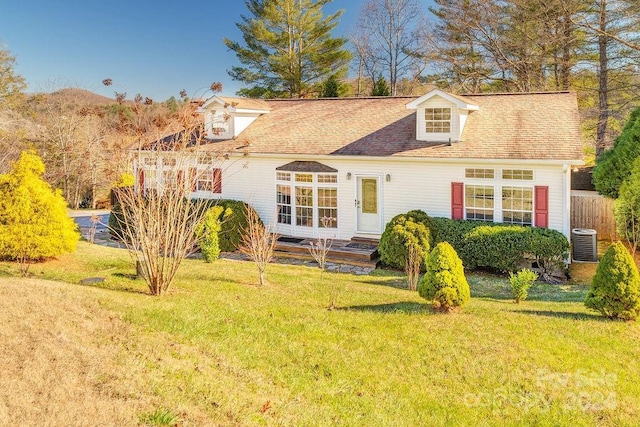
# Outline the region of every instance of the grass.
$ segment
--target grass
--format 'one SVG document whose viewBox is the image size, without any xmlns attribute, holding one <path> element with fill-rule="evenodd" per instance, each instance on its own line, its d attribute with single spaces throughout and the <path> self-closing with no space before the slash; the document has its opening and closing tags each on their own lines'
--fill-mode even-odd
<svg viewBox="0 0 640 427">
<path fill-rule="evenodd" d="M 631 426 L 640 423 L 640 385 L 634 375 L 640 368 L 640 324 L 607 321 L 584 308 L 586 273 L 564 286 L 536 284 L 530 289 L 529 299 L 517 305 L 511 301 L 508 279 L 487 275 L 468 275 L 473 299 L 461 312 L 450 315 L 433 313 L 417 294 L 400 288 L 404 279 L 394 272 L 382 271 L 366 276 L 327 274 L 321 283 L 319 269 L 279 265 L 268 266 L 266 287 L 255 286 L 258 274 L 251 263 L 223 259 L 209 265 L 197 260 L 187 260 L 169 294 L 160 298 L 148 296 L 143 282 L 129 278 L 135 269 L 123 251 L 81 243 L 76 254 L 31 267 L 36 278 L 69 282 L 64 284 L 41 281 L 24 288 L 37 295 L 39 287 L 49 290 L 45 305 L 69 312 L 51 330 L 82 320 L 92 325 L 92 340 L 83 345 L 111 354 L 112 363 L 84 369 L 95 369 L 91 399 L 117 402 L 142 424 L 155 425 L 431 425 L 576 425 Z M 16 279 L 13 265 L 0 263 L 0 287 L 21 288 L 32 279 Z M 93 286 L 76 285 L 82 277 L 105 276 L 106 282 Z M 334 290 L 338 289 L 337 310 L 326 310 Z M 15 405 L 9 394 L 0 401 L 0 421 L 3 404 L 11 410 Z M 90 309 L 90 314 L 68 310 L 79 302 Z"/>
</svg>

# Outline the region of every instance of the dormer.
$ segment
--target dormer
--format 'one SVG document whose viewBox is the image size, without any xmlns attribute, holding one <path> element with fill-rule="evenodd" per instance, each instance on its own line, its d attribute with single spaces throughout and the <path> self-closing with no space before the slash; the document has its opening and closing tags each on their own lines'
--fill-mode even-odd
<svg viewBox="0 0 640 427">
<path fill-rule="evenodd" d="M 438 89 L 434 89 L 421 97 L 407 104 L 405 108 L 416 110 L 416 140 L 435 142 L 459 142 L 469 113 L 479 109 L 478 105 L 473 104 L 468 100 L 461 96 L 453 95 Z"/>
<path fill-rule="evenodd" d="M 235 138 L 261 115 L 269 112 L 268 104 L 264 101 L 244 98 L 214 96 L 209 99 L 200 107 L 199 112 L 203 114 L 206 134 L 205 135 L 207 139 L 220 140 Z"/>
</svg>

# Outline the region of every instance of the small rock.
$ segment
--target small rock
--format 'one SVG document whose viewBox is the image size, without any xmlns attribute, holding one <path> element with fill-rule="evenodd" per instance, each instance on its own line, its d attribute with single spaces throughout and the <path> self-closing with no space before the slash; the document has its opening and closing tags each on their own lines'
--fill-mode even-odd
<svg viewBox="0 0 640 427">
<path fill-rule="evenodd" d="M 87 278 L 80 280 L 79 284 L 84 285 L 95 284 L 99 283 L 103 283 L 105 280 L 105 278 L 103 277 L 89 277 L 91 278 Z"/>
</svg>

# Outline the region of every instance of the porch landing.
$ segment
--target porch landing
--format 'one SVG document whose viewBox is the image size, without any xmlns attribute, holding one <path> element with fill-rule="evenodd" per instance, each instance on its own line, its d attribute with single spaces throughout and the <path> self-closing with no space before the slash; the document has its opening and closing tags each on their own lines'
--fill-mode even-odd
<svg viewBox="0 0 640 427">
<path fill-rule="evenodd" d="M 333 240 L 331 247 L 327 255 L 327 261 L 335 263 L 340 263 L 342 262 L 351 264 L 375 267 L 379 260 L 378 253 L 378 240 L 358 238 L 354 238 L 351 240 Z M 306 259 L 313 259 L 309 251 L 312 242 L 316 244 L 317 240 L 312 238 L 298 238 L 290 236 L 279 236 L 275 249 L 277 256 L 292 257 Z"/>
</svg>

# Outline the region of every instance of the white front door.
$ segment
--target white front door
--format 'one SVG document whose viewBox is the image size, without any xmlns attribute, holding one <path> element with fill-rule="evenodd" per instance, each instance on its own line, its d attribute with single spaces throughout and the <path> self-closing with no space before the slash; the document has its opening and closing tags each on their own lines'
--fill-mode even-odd
<svg viewBox="0 0 640 427">
<path fill-rule="evenodd" d="M 357 178 L 357 198 L 356 202 L 357 212 L 357 232 L 378 234 L 381 232 L 380 193 L 379 185 L 380 179 L 376 176 L 361 176 Z"/>
</svg>

